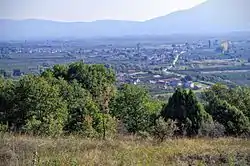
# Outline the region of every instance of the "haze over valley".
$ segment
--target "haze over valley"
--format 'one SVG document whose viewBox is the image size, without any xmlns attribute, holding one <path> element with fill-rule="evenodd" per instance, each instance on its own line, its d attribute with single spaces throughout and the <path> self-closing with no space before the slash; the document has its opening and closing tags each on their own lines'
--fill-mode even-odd
<svg viewBox="0 0 250 166">
<path fill-rule="evenodd" d="M 4 40 L 13 39 L 42 39 L 65 38 L 63 39 L 71 38 L 94 37 L 118 37 L 129 36 L 152 35 L 188 34 L 221 33 L 225 33 L 237 31 L 245 31 L 249 32 L 250 28 L 250 13 L 248 7 L 250 4 L 249 0 L 208 0 L 190 9 L 179 11 L 163 16 L 144 21 L 134 21 L 112 20 L 102 20 L 90 22 L 61 22 L 49 20 L 40 20 L 36 19 L 22 20 L 14 20 L 4 19 L 0 20 L 1 31 L 0 32 L 0 39 Z"/>
</svg>

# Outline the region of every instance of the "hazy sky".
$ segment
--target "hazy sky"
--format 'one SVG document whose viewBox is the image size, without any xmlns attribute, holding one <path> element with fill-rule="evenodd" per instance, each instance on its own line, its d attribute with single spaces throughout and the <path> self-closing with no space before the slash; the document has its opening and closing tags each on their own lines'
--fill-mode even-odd
<svg viewBox="0 0 250 166">
<path fill-rule="evenodd" d="M 190 8 L 196 5 L 205 1 L 206 0 L 0 0 L 0 18 L 23 19 L 28 19 L 32 18 L 41 19 L 53 20 L 72 21 L 90 21 L 103 19 L 136 20 L 145 20 L 153 18 L 159 16 L 165 15 L 171 12 L 178 10 Z"/>
</svg>

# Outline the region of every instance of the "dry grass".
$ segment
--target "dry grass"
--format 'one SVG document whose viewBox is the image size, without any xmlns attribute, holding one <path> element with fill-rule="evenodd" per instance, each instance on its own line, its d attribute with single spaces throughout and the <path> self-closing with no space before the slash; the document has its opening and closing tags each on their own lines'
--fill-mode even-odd
<svg viewBox="0 0 250 166">
<path fill-rule="evenodd" d="M 250 140 L 244 139 L 227 138 L 215 139 L 181 139 L 169 140 L 159 144 L 151 140 L 141 140 L 130 137 L 106 141 L 82 139 L 79 137 L 62 137 L 57 139 L 26 136 L 16 136 L 5 134 L 0 137 L 0 166 L 15 165 L 25 166 L 32 165 L 51 165 L 55 166 L 94 165 L 105 165 L 109 166 L 116 165 L 143 165 L 197 165 L 238 165 L 242 166 L 246 165 L 250 165 Z"/>
</svg>

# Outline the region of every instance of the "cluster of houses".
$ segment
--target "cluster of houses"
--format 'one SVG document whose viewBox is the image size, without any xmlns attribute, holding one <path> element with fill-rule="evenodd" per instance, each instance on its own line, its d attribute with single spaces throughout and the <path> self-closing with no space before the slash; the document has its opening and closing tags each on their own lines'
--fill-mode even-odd
<svg viewBox="0 0 250 166">
<path fill-rule="evenodd" d="M 145 75 L 141 77 L 135 76 L 137 75 L 129 76 L 128 74 L 122 73 L 118 73 L 117 75 L 117 79 L 119 83 L 123 84 L 125 83 L 137 85 L 140 84 L 146 84 L 157 85 L 166 89 L 178 87 L 182 87 L 184 88 L 197 90 L 202 88 L 201 86 L 197 85 L 192 81 L 187 81 L 187 80 L 176 77 L 170 78 L 163 79 L 162 76 L 158 75 L 153 75 L 151 79 L 148 79 L 149 75 Z"/>
<path fill-rule="evenodd" d="M 163 85 L 165 89 L 168 89 L 170 87 L 181 87 L 191 89 L 195 89 L 195 90 L 203 88 L 198 85 L 195 85 L 193 81 L 184 81 L 178 78 L 169 78 L 171 79 L 167 79 L 151 80 L 149 82 L 150 84 L 154 84 Z"/>
</svg>

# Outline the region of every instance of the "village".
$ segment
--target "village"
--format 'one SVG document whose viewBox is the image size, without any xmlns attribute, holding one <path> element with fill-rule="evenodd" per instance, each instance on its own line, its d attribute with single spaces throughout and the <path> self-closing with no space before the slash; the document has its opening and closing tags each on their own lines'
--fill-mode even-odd
<svg viewBox="0 0 250 166">
<path fill-rule="evenodd" d="M 17 78 L 26 74 L 40 74 L 45 70 L 52 67 L 56 64 L 65 64 L 78 61 L 82 61 L 89 64 L 96 63 L 103 64 L 107 67 L 113 68 L 117 77 L 117 86 L 126 83 L 139 85 L 148 87 L 149 91 L 155 94 L 170 93 L 174 91 L 176 87 L 180 87 L 194 90 L 198 92 L 209 87 L 215 83 L 224 80 L 217 76 L 211 75 L 214 71 L 209 70 L 223 71 L 227 69 L 232 69 L 236 68 L 243 71 L 250 71 L 249 63 L 247 45 L 250 45 L 250 41 L 242 40 L 233 41 L 218 39 L 209 39 L 185 41 L 168 42 L 162 39 L 147 42 L 143 40 L 141 42 L 122 40 L 115 39 L 106 41 L 94 41 L 90 42 L 82 41 L 38 41 L 34 42 L 30 41 L 10 43 L 0 43 L 0 57 L 1 61 L 0 68 L 0 74 L 6 77 L 10 77 Z M 224 81 L 230 82 L 229 79 Z"/>
</svg>

